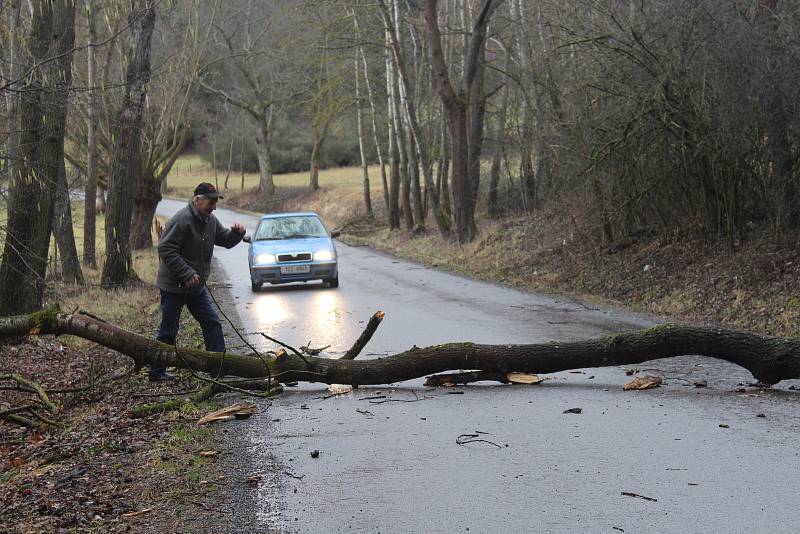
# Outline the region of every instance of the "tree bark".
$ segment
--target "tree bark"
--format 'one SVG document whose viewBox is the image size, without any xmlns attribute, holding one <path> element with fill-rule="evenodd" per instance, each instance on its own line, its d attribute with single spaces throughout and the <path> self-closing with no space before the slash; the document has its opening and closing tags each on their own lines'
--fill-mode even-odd
<svg viewBox="0 0 800 534">
<path fill-rule="evenodd" d="M 84 205 L 84 229 L 83 262 L 92 268 L 96 268 L 96 226 L 98 179 L 97 128 L 98 124 L 97 111 L 98 101 L 96 93 L 97 77 L 94 45 L 97 41 L 96 10 L 94 0 L 86 0 L 86 13 L 88 29 L 88 46 L 87 50 L 88 72 L 88 106 L 87 129 L 87 166 Z"/>
<path fill-rule="evenodd" d="M 437 0 L 427 0 L 425 14 L 426 28 L 430 45 L 431 64 L 437 83 L 437 89 L 450 118 L 453 178 L 454 216 L 455 227 L 459 242 L 463 244 L 472 241 L 476 235 L 474 216 L 479 175 L 480 141 L 482 137 L 482 111 L 484 99 L 481 93 L 485 37 L 489 21 L 493 12 L 502 0 L 483 0 L 479 14 L 474 23 L 466 52 L 462 79 L 457 90 L 451 84 L 444 58 L 438 20 Z"/>
<path fill-rule="evenodd" d="M 769 385 L 785 380 L 800 378 L 800 338 L 781 338 L 708 327 L 697 327 L 666 324 L 646 329 L 575 342 L 514 345 L 487 345 L 471 343 L 453 343 L 410 350 L 384 358 L 368 360 L 333 359 L 293 354 L 280 350 L 274 355 L 244 355 L 232 353 L 214 353 L 196 349 L 173 347 L 83 314 L 67 314 L 49 310 L 26 315 L 0 318 L 0 339 L 32 335 L 75 335 L 128 355 L 139 365 L 173 366 L 211 373 L 252 378 L 274 378 L 281 382 L 298 381 L 360 385 L 389 384 L 450 370 L 471 369 L 486 372 L 554 373 L 565 370 L 639 364 L 656 359 L 689 355 L 699 355 L 725 360 L 745 368 L 760 382 Z"/>
<path fill-rule="evenodd" d="M 488 217 L 495 218 L 499 216 L 498 193 L 499 181 L 506 134 L 506 123 L 511 90 L 508 84 L 503 89 L 503 95 L 496 126 L 490 171 L 490 181 L 488 193 Z M 511 55 L 509 50 L 506 50 L 504 69 L 507 73 L 511 65 Z"/>
<path fill-rule="evenodd" d="M 156 13 L 154 0 L 132 0 L 131 22 L 134 42 L 126 74 L 126 92 L 118 119 L 119 129 L 115 141 L 109 178 L 109 198 L 106 219 L 106 259 L 101 279 L 101 285 L 106 288 L 116 288 L 138 279 L 133 269 L 129 243 L 133 201 L 141 165 L 140 149 L 144 107 L 150 76 L 150 48 Z"/>
<path fill-rule="evenodd" d="M 394 124 L 394 117 L 396 107 L 394 103 L 394 89 L 395 85 L 393 72 L 388 54 L 388 46 L 387 48 L 385 61 L 386 77 L 388 136 L 388 144 L 390 175 L 389 190 L 389 202 L 387 206 L 387 211 L 389 226 L 390 229 L 400 229 L 400 206 L 399 208 L 400 170 L 398 148 L 398 140 Z M 386 42 L 387 40 L 387 46 L 390 40 L 387 29 Z"/>
<path fill-rule="evenodd" d="M 363 196 L 366 216 L 372 217 L 373 213 L 370 193 L 370 189 L 368 165 L 365 154 L 365 150 L 363 122 L 362 101 L 360 86 L 360 67 L 359 63 L 360 35 L 357 20 L 353 12 L 355 38 L 359 45 L 354 54 L 355 101 L 356 107 L 357 130 L 360 158 L 362 170 Z"/>
<path fill-rule="evenodd" d="M 130 246 L 132 250 L 148 249 L 153 246 L 152 235 L 153 222 L 157 206 L 162 198 L 162 185 L 181 152 L 185 146 L 189 131 L 188 125 L 179 128 L 173 134 L 173 138 L 170 146 L 159 150 L 155 147 L 151 147 L 147 154 L 147 161 L 142 165 L 139 179 L 134 197 L 134 202 L 131 226 Z"/>
<path fill-rule="evenodd" d="M 14 167 L 16 163 L 19 139 L 20 126 L 18 120 L 18 112 L 20 96 L 14 90 L 6 90 L 6 120 L 7 130 L 5 163 L 3 169 L 8 179 L 14 174 Z M 9 66 L 8 77 L 10 85 L 9 89 L 13 89 L 17 82 L 20 71 L 19 55 L 20 51 L 20 35 L 21 31 L 20 24 L 21 0 L 12 0 L 10 5 L 11 15 L 10 20 L 11 24 L 8 55 Z"/>
<path fill-rule="evenodd" d="M 133 250 L 147 249 L 153 246 L 152 235 L 152 226 L 155 213 L 158 204 L 162 198 L 160 185 L 160 181 L 151 175 L 142 175 L 135 195 L 131 225 L 130 248 Z"/>
<path fill-rule="evenodd" d="M 271 108 L 258 116 L 256 147 L 260 178 L 259 185 L 259 192 L 271 199 L 275 192 L 271 155 L 271 128 L 272 112 Z"/>
<path fill-rule="evenodd" d="M 319 190 L 320 153 L 328 132 L 329 123 L 326 122 L 322 125 L 313 125 L 314 137 L 310 160 L 310 168 L 309 187 L 311 191 L 315 191 Z"/>
<path fill-rule="evenodd" d="M 40 308 L 42 301 L 52 225 L 53 201 L 53 188 L 64 154 L 64 134 L 67 110 L 67 101 L 71 83 L 71 68 L 75 31 L 74 27 L 75 7 L 73 0 L 58 0 L 51 2 L 37 2 L 33 4 L 33 20 L 27 44 L 31 63 L 37 66 L 31 70 L 23 86 L 19 106 L 19 119 L 22 126 L 19 142 L 18 157 L 11 180 L 5 241 L 0 272 L 0 314 L 5 315 L 30 311 Z"/>
<path fill-rule="evenodd" d="M 372 131 L 381 174 L 383 190 L 384 204 L 388 210 L 389 204 L 389 192 L 387 176 L 382 147 L 378 137 L 378 133 L 376 117 L 376 110 L 371 83 L 370 82 L 368 65 L 364 51 L 363 46 L 359 45 L 359 52 L 361 57 L 364 73 L 365 84 L 370 105 Z"/>
<path fill-rule="evenodd" d="M 54 190 L 53 232 L 61 257 L 63 280 L 69 283 L 83 284 L 84 280 L 76 245 L 73 227 L 70 194 L 64 159 L 61 157 Z"/>
</svg>

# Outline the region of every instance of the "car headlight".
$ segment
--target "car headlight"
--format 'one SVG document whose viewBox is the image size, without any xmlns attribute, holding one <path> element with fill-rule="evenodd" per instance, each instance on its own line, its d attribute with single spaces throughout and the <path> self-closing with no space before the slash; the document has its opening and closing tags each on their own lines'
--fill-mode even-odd
<svg viewBox="0 0 800 534">
<path fill-rule="evenodd" d="M 334 252 L 330 250 L 319 251 L 314 253 L 314 259 L 317 261 L 329 261 L 333 260 L 337 257 Z"/>
<path fill-rule="evenodd" d="M 274 254 L 268 254 L 260 254 L 255 257 L 255 264 L 273 264 L 277 262 Z"/>
</svg>

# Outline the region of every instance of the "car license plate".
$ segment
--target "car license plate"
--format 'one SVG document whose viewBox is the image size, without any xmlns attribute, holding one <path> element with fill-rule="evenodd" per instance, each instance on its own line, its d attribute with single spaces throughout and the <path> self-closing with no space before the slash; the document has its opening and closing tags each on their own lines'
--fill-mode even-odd
<svg viewBox="0 0 800 534">
<path fill-rule="evenodd" d="M 280 269 L 281 274 L 302 274 L 310 272 L 310 265 L 291 265 L 289 266 L 281 266 Z"/>
</svg>

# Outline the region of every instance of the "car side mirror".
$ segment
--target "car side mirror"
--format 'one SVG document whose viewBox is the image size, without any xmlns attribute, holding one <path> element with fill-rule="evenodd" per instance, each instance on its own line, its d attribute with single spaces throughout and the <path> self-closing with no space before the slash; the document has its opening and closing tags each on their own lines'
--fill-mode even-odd
<svg viewBox="0 0 800 534">
<path fill-rule="evenodd" d="M 330 233 L 331 238 L 336 238 L 340 236 L 341 234 L 342 233 L 338 230 L 332 230 Z"/>
<path fill-rule="evenodd" d="M 252 243 L 252 239 L 250 235 L 245 235 L 242 240 L 247 243 Z"/>
</svg>

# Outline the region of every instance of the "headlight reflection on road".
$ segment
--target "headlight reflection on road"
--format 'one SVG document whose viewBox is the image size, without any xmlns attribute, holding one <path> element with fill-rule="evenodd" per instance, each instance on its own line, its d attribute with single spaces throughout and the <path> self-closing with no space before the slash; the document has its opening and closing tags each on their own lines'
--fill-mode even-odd
<svg viewBox="0 0 800 534">
<path fill-rule="evenodd" d="M 288 299 L 278 294 L 262 294 L 257 297 L 253 303 L 253 310 L 255 314 L 257 324 L 262 331 L 269 331 L 271 327 L 289 320 L 294 316 L 289 306 Z"/>
<path fill-rule="evenodd" d="M 321 291 L 316 291 L 309 303 L 308 322 L 308 330 L 318 332 L 314 337 L 315 341 L 325 341 L 324 345 L 330 343 L 334 346 L 330 348 L 335 351 L 343 347 L 337 347 L 339 340 L 331 339 L 331 335 L 337 332 L 346 331 L 346 328 L 342 328 L 342 317 L 340 317 L 341 307 L 341 301 L 338 296 L 338 291 L 325 290 Z"/>
</svg>

